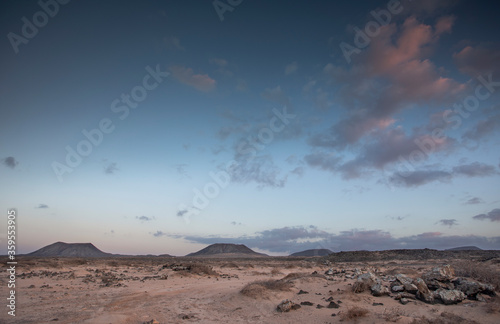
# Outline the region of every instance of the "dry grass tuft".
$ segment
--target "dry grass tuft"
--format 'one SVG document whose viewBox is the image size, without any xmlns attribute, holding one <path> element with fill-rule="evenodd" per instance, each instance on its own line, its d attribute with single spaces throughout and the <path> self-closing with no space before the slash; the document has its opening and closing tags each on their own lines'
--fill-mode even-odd
<svg viewBox="0 0 500 324">
<path fill-rule="evenodd" d="M 267 280 L 265 281 L 257 281 L 250 283 L 243 287 L 240 293 L 248 297 L 254 298 L 261 297 L 266 297 L 267 293 L 271 291 L 290 291 L 290 288 L 294 285 L 290 282 L 279 280 Z"/>
<path fill-rule="evenodd" d="M 392 307 L 394 308 L 386 309 L 385 308 L 383 315 L 382 314 L 383 319 L 387 322 L 397 322 L 402 316 L 406 316 L 405 312 L 401 309 L 398 307 Z"/>
<path fill-rule="evenodd" d="M 490 284 L 494 286 L 496 290 L 500 291 L 500 271 L 499 271 L 491 266 L 477 261 L 464 260 L 453 263 L 453 267 L 457 276 L 471 278 L 479 281 L 483 283 Z"/>
<path fill-rule="evenodd" d="M 360 318 L 365 317 L 368 315 L 369 311 L 366 309 L 356 306 L 353 307 L 349 308 L 346 312 L 342 312 L 340 315 L 341 322 L 342 321 L 356 319 Z"/>
<path fill-rule="evenodd" d="M 220 275 L 215 271 L 214 271 L 212 267 L 206 265 L 200 264 L 193 264 L 192 266 L 191 264 L 189 271 L 194 274 L 205 275 L 216 275 L 214 276 Z"/>
<path fill-rule="evenodd" d="M 272 269 L 270 273 L 273 276 L 277 275 L 281 275 L 283 274 L 280 269 L 275 267 L 275 268 Z"/>
<path fill-rule="evenodd" d="M 458 315 L 448 312 L 442 312 L 439 318 L 429 319 L 424 316 L 414 319 L 413 320 L 410 324 L 479 324 L 478 322 L 471 320 L 466 319 Z"/>
<path fill-rule="evenodd" d="M 485 304 L 485 309 L 486 313 L 491 314 L 495 314 L 500 313 L 500 299 L 498 296 L 493 299 L 487 302 L 486 306 Z"/>
</svg>

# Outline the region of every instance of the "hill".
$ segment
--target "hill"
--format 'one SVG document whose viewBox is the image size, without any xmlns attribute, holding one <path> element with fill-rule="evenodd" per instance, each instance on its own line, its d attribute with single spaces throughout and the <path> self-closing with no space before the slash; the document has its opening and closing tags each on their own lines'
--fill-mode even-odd
<svg viewBox="0 0 500 324">
<path fill-rule="evenodd" d="M 482 249 L 475 246 L 464 246 L 462 247 L 457 247 L 444 250 L 447 251 L 465 251 L 478 250 L 482 250 Z"/>
<path fill-rule="evenodd" d="M 242 257 L 263 256 L 267 256 L 266 254 L 258 253 L 254 251 L 242 244 L 217 243 L 208 246 L 201 250 L 200 251 L 188 254 L 187 256 L 219 256 L 217 257 L 223 256 Z"/>
<path fill-rule="evenodd" d="M 441 250 L 425 249 L 403 249 L 399 250 L 367 251 L 335 252 L 322 258 L 323 260 L 331 262 L 362 262 L 377 261 L 408 260 L 425 260 L 448 259 L 481 259 L 485 260 L 493 258 L 500 258 L 500 250 L 449 250 L 445 251 Z"/>
<path fill-rule="evenodd" d="M 306 250 L 290 254 L 290 256 L 303 256 L 307 257 L 312 256 L 326 256 L 334 252 L 328 249 L 309 249 L 311 250 Z"/>
<path fill-rule="evenodd" d="M 90 257 L 106 257 L 113 256 L 112 254 L 103 252 L 90 243 L 71 243 L 57 242 L 50 245 L 44 247 L 31 253 L 27 254 L 28 256 L 45 257 L 81 257 L 85 258 Z"/>
</svg>

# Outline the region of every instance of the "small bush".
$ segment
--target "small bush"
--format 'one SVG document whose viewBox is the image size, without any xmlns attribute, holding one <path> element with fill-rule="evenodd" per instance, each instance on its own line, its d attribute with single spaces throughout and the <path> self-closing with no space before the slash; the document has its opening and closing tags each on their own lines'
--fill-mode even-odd
<svg viewBox="0 0 500 324">
<path fill-rule="evenodd" d="M 215 271 L 214 271 L 212 267 L 206 265 L 200 264 L 194 264 L 189 267 L 189 271 L 194 274 L 205 275 L 217 275 L 219 274 Z"/>
<path fill-rule="evenodd" d="M 413 320 L 410 324 L 479 324 L 478 322 L 471 320 L 469 320 L 455 314 L 448 312 L 442 312 L 439 318 L 429 319 L 424 316 L 414 319 Z"/>
<path fill-rule="evenodd" d="M 341 321 L 350 320 L 359 318 L 367 316 L 369 312 L 368 310 L 357 306 L 356 306 L 349 308 L 346 312 L 342 312 L 340 315 Z"/>
<path fill-rule="evenodd" d="M 279 268 L 274 268 L 271 270 L 271 274 L 272 276 L 279 275 L 283 274 L 280 270 Z"/>
<path fill-rule="evenodd" d="M 290 291 L 290 289 L 293 285 L 289 282 L 278 280 L 268 280 L 264 281 L 257 281 L 250 283 L 243 287 L 240 293 L 246 296 L 254 298 L 261 297 L 266 297 L 266 293 L 270 291 Z"/>
</svg>

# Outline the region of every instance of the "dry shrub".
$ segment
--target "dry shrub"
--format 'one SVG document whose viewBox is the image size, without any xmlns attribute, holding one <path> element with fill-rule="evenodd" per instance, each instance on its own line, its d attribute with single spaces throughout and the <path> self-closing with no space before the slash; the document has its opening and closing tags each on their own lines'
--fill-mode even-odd
<svg viewBox="0 0 500 324">
<path fill-rule="evenodd" d="M 390 322 L 397 322 L 402 316 L 406 316 L 406 315 L 403 310 L 398 307 L 392 307 L 394 308 L 386 309 L 385 309 L 383 314 L 382 316 L 385 321 Z"/>
<path fill-rule="evenodd" d="M 496 290 L 500 290 L 500 271 L 499 271 L 491 266 L 477 261 L 464 260 L 453 263 L 453 267 L 457 276 L 471 278 L 479 281 L 483 283 L 490 284 L 494 286 Z"/>
<path fill-rule="evenodd" d="M 316 274 L 306 273 L 294 272 L 292 273 L 291 273 L 282 278 L 281 280 L 289 280 L 287 281 L 293 280 L 307 278 L 320 278 L 325 279 L 325 276 L 321 274 L 317 273 Z"/>
<path fill-rule="evenodd" d="M 487 302 L 486 306 L 485 304 L 485 309 L 486 313 L 491 314 L 495 314 L 500 313 L 500 299 L 498 296 L 493 299 Z"/>
<path fill-rule="evenodd" d="M 367 316 L 369 312 L 368 310 L 357 306 L 355 306 L 350 308 L 345 312 L 341 312 L 340 317 L 341 321 L 356 319 Z"/>
<path fill-rule="evenodd" d="M 292 269 L 297 267 L 295 264 L 291 263 L 288 264 L 284 267 L 287 269 Z"/>
<path fill-rule="evenodd" d="M 279 268 L 273 268 L 270 273 L 271 273 L 272 276 L 279 275 L 283 274 L 280 270 Z"/>
<path fill-rule="evenodd" d="M 189 271 L 194 274 L 205 275 L 217 275 L 219 274 L 215 271 L 214 271 L 212 267 L 206 265 L 200 264 L 194 264 L 189 267 Z"/>
<path fill-rule="evenodd" d="M 290 289 L 293 285 L 292 283 L 280 280 L 268 280 L 264 281 L 257 281 L 250 283 L 243 287 L 240 293 L 248 297 L 256 298 L 259 297 L 265 297 L 267 292 L 272 291 L 290 291 Z"/>
<path fill-rule="evenodd" d="M 477 322 L 472 320 L 466 319 L 458 315 L 448 312 L 442 312 L 439 318 L 429 319 L 424 316 L 414 319 L 413 320 L 410 324 L 480 324 Z"/>
<path fill-rule="evenodd" d="M 239 269 L 239 267 L 236 263 L 232 262 L 228 263 L 226 263 L 220 266 L 220 268 L 230 268 Z"/>
<path fill-rule="evenodd" d="M 253 271 L 250 273 L 254 276 L 267 275 L 269 274 L 265 272 Z"/>
</svg>

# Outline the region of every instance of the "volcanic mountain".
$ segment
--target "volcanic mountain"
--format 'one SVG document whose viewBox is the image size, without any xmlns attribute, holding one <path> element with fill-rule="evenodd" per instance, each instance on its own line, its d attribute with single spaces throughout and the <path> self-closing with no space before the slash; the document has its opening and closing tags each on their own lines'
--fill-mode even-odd
<svg viewBox="0 0 500 324">
<path fill-rule="evenodd" d="M 457 247 L 444 250 L 447 251 L 463 251 L 478 250 L 482 250 L 481 248 L 474 246 L 463 246 L 461 247 Z"/>
<path fill-rule="evenodd" d="M 215 243 L 197 252 L 191 253 L 186 256 L 206 256 L 229 257 L 250 257 L 267 256 L 266 254 L 258 253 L 254 251 L 242 244 Z"/>
<path fill-rule="evenodd" d="M 307 257 L 314 256 L 326 256 L 334 252 L 328 249 L 309 249 L 311 250 L 306 250 L 290 254 L 290 256 L 303 256 Z"/>
<path fill-rule="evenodd" d="M 84 258 L 91 257 L 107 257 L 112 256 L 112 254 L 103 252 L 90 243 L 71 243 L 57 242 L 42 248 L 31 253 L 27 254 L 28 256 L 45 257 L 80 257 Z"/>
</svg>

